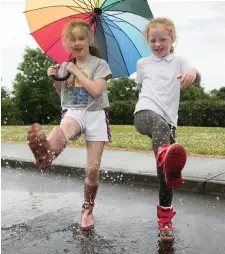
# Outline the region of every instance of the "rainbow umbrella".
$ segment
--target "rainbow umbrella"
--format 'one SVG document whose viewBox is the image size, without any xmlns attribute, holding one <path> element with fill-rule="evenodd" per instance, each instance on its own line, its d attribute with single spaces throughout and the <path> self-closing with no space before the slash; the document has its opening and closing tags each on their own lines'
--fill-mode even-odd
<svg viewBox="0 0 225 254">
<path fill-rule="evenodd" d="M 62 40 L 62 31 L 67 22 L 74 19 L 82 20 L 86 22 L 91 26 L 93 33 L 96 47 L 99 49 L 101 57 L 108 62 L 113 74 L 113 78 L 117 78 L 125 76 L 129 76 L 136 71 L 136 64 L 139 59 L 143 57 L 152 54 L 144 37 L 144 30 L 149 21 L 153 16 L 148 4 L 147 0 L 57 0 L 27 0 L 26 5 L 25 13 L 31 34 L 45 53 L 51 58 L 60 64 L 72 57 L 63 47 Z"/>
</svg>

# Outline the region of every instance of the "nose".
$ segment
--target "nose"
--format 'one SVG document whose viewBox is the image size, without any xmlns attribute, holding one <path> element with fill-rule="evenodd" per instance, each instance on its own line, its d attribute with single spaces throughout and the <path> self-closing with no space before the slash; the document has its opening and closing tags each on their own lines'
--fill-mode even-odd
<svg viewBox="0 0 225 254">
<path fill-rule="evenodd" d="M 156 42 L 155 45 L 156 47 L 160 47 L 160 42 Z"/>
</svg>

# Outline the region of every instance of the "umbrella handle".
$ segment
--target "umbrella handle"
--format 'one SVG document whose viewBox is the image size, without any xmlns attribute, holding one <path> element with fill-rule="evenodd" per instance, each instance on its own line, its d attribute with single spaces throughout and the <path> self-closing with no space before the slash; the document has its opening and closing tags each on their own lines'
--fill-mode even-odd
<svg viewBox="0 0 225 254">
<path fill-rule="evenodd" d="M 55 75 L 50 76 L 53 78 L 51 79 L 54 79 L 56 81 L 64 81 L 68 79 L 70 75 L 69 71 L 68 73 L 67 71 L 67 75 L 63 77 L 59 77 Z"/>
<path fill-rule="evenodd" d="M 69 78 L 71 73 L 67 72 L 66 76 L 62 77 L 58 77 L 55 75 L 50 76 L 56 81 L 64 81 L 68 79 Z M 68 61 L 69 62 L 74 62 L 72 63 L 76 64 L 76 58 L 74 58 Z"/>
</svg>

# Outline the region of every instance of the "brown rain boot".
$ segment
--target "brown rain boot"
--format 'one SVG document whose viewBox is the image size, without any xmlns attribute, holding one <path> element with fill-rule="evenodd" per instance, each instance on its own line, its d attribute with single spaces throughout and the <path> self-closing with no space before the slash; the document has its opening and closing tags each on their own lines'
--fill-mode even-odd
<svg viewBox="0 0 225 254">
<path fill-rule="evenodd" d="M 43 169 L 50 168 L 52 164 L 52 162 L 63 150 L 66 146 L 66 140 L 63 131 L 59 128 L 61 127 L 55 127 L 47 138 L 40 124 L 34 123 L 36 124 L 31 125 L 28 131 L 27 139 L 30 148 L 33 153 L 36 160 L 36 164 L 38 167 Z"/>
<path fill-rule="evenodd" d="M 94 202 L 97 192 L 98 188 L 98 184 L 97 186 L 90 186 L 85 183 L 84 192 L 84 203 L 82 207 L 82 211 L 80 229 L 83 230 L 89 230 L 94 228 L 93 215 Z"/>
</svg>

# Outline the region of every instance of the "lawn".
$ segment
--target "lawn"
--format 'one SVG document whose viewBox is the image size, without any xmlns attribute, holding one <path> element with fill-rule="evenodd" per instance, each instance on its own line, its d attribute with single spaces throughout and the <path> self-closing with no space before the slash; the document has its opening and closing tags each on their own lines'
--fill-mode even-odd
<svg viewBox="0 0 225 254">
<path fill-rule="evenodd" d="M 217 156 L 225 156 L 225 128 L 217 128 L 195 127 L 179 127 L 176 134 L 177 138 L 177 142 L 183 144 L 187 150 L 189 154 Z M 107 148 L 118 149 L 124 149 L 144 151 L 151 151 L 151 140 L 146 136 L 142 136 L 135 130 L 134 126 L 120 125 L 111 125 L 112 143 L 106 146 Z M 26 134 L 28 126 L 2 126 L 2 141 L 7 142 L 26 142 Z M 81 147 L 85 146 L 84 138 L 83 137 L 77 142 L 70 142 L 69 145 L 77 147 Z M 44 126 L 46 133 L 49 133 L 54 126 Z"/>
</svg>

